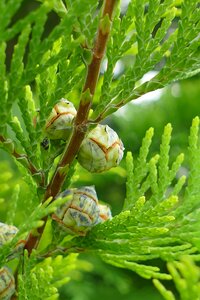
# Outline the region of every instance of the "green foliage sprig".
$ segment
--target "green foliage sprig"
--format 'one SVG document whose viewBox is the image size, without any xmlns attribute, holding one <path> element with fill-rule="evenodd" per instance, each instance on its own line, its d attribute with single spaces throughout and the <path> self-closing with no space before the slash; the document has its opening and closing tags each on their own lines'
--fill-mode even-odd
<svg viewBox="0 0 200 300">
<path fill-rule="evenodd" d="M 130 151 L 127 155 L 127 195 L 124 205 L 124 210 L 111 220 L 97 226 L 84 238 L 75 238 L 65 244 L 67 251 L 73 250 L 77 246 L 83 250 L 97 252 L 106 261 L 119 267 L 128 268 L 147 278 L 154 277 L 169 279 L 169 275 L 159 273 L 159 268 L 154 266 L 144 265 L 141 266 L 141 261 L 146 261 L 158 258 L 168 261 L 179 258 L 183 255 L 187 254 L 198 253 L 199 249 L 199 240 L 198 235 L 199 225 L 199 210 L 196 209 L 198 200 L 193 201 L 193 193 L 198 194 L 194 192 L 193 187 L 197 185 L 192 182 L 200 178 L 190 175 L 186 186 L 184 185 L 186 179 L 184 175 L 179 178 L 175 177 L 183 161 L 183 154 L 178 155 L 174 162 L 169 162 L 169 153 L 171 133 L 171 125 L 169 124 L 165 127 L 159 153 L 147 159 L 148 154 L 153 134 L 153 129 L 148 130 L 141 147 L 139 156 L 134 164 Z M 199 118 L 194 118 L 189 141 L 193 147 L 199 151 L 198 129 L 199 123 Z M 197 157 L 192 154 L 193 158 L 190 157 L 191 170 L 193 173 L 192 160 L 196 161 Z M 184 217 L 180 215 L 180 211 L 184 211 Z M 171 185 L 173 180 L 176 180 L 176 184 Z M 183 196 L 179 196 L 182 191 L 185 191 Z M 188 211 L 188 203 L 190 203 L 190 208 Z M 190 192 L 188 196 L 188 189 Z"/>
<path fill-rule="evenodd" d="M 175 283 L 177 289 L 180 295 L 180 299 L 198 299 L 199 297 L 199 269 L 190 258 L 186 256 L 181 259 L 181 261 L 176 261 L 168 263 L 168 267 L 169 271 L 172 276 Z M 164 299 L 170 300 L 174 300 L 176 299 L 173 293 L 165 288 L 157 279 L 153 279 L 154 284 L 160 292 Z"/>
</svg>

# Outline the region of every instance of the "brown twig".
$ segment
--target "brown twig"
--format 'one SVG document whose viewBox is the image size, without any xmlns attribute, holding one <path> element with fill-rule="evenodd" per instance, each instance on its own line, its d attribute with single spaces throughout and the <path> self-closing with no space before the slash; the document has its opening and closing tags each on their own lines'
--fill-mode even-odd
<svg viewBox="0 0 200 300">
<path fill-rule="evenodd" d="M 52 202 L 56 196 L 59 192 L 65 179 L 70 165 L 73 161 L 76 156 L 82 142 L 85 136 L 87 129 L 88 116 L 99 75 L 101 62 L 104 55 L 109 34 L 112 22 L 112 16 L 116 0 L 105 0 L 102 15 L 100 21 L 96 39 L 93 50 L 93 54 L 91 62 L 88 67 L 86 79 L 83 89 L 80 102 L 75 121 L 74 128 L 71 138 L 68 144 L 65 149 L 52 178 L 47 188 L 46 193 L 44 197 L 44 201 L 52 195 Z M 28 250 L 29 254 L 31 253 L 32 249 L 36 247 L 43 232 L 47 218 L 44 219 L 44 224 L 38 231 L 39 235 L 37 236 L 29 235 L 25 248 Z"/>
</svg>

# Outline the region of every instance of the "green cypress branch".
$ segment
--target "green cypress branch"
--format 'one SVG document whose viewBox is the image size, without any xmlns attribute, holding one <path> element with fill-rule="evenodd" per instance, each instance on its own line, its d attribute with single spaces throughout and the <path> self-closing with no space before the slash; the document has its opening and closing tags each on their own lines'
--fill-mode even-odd
<svg viewBox="0 0 200 300">
<path fill-rule="evenodd" d="M 198 1 L 194 0 L 175 1 L 171 0 L 130 1 L 127 11 L 121 16 L 120 5 L 116 5 L 116 14 L 112 17 L 114 7 L 117 1 L 105 1 L 101 15 L 98 10 L 98 1 L 77 0 L 73 1 L 45 1 L 34 10 L 15 23 L 16 14 L 23 1 L 3 0 L 0 3 L 0 88 L 1 100 L 0 123 L 0 137 L 1 147 L 13 156 L 21 174 L 28 187 L 28 197 L 20 197 L 18 184 L 13 192 L 7 222 L 12 224 L 23 205 L 23 211 L 19 214 L 26 220 L 21 223 L 19 232 L 13 240 L 1 248 L 0 262 L 4 265 L 12 256 L 17 242 L 28 234 L 24 259 L 24 270 L 19 260 L 18 298 L 53 299 L 58 297 L 57 288 L 69 280 L 71 268 L 78 268 L 75 256 L 71 252 L 87 252 L 97 254 L 108 263 L 118 267 L 132 270 L 146 278 L 169 279 L 173 278 L 183 299 L 188 299 L 186 286 L 191 289 L 186 268 L 194 275 L 197 270 L 187 260 L 177 261 L 186 254 L 195 260 L 199 260 L 200 241 L 199 180 L 199 118 L 195 118 L 191 128 L 189 142 L 189 175 L 178 178 L 177 174 L 184 158 L 183 154 L 178 155 L 171 163 L 170 154 L 171 124 L 165 126 L 159 153 L 150 156 L 149 151 L 153 136 L 153 128 L 149 129 L 144 137 L 138 158 L 134 159 L 132 153 L 127 153 L 127 171 L 126 196 L 122 212 L 107 221 L 97 225 L 84 236 L 66 236 L 51 215 L 66 199 L 55 199 L 61 188 L 67 188 L 73 183 L 72 177 L 75 172 L 76 154 L 89 126 L 100 121 L 127 103 L 146 93 L 165 86 L 175 80 L 191 76 L 199 72 L 199 10 Z M 40 144 L 45 136 L 45 126 L 46 120 L 53 107 L 62 97 L 70 99 L 78 108 L 78 112 L 71 137 L 68 141 L 50 141 L 49 150 L 41 149 Z M 53 11 L 61 18 L 50 34 L 45 36 L 45 29 L 48 14 Z M 154 259 L 161 259 L 167 262 L 177 260 L 169 266 L 170 274 L 166 274 L 155 265 L 151 265 Z M 7 46 L 16 40 L 9 70 L 7 66 L 6 54 Z M 154 282 L 166 299 L 174 299 L 172 293 L 166 290 L 158 280 Z M 153 70 L 158 73 L 149 81 L 142 83 L 143 75 Z M 115 74 L 115 67 L 119 62 L 125 67 L 119 74 Z M 107 61 L 106 70 L 99 74 L 104 57 Z M 198 276 L 192 276 L 191 283 L 198 282 Z M 190 293 L 195 297 L 199 293 L 198 289 Z M 91 107 L 93 111 L 90 121 L 88 117 Z M 93 42 L 97 27 L 98 31 L 93 47 Z M 44 292 L 42 285 L 49 286 Z M 60 252 L 60 256 L 54 257 Z"/>
<path fill-rule="evenodd" d="M 200 285 L 199 281 L 200 277 L 199 267 L 197 267 L 191 259 L 190 257 L 185 256 L 179 261 L 175 261 L 168 263 L 168 267 L 169 271 L 171 274 L 174 282 L 179 293 L 180 297 L 179 299 L 184 300 L 194 299 L 198 299 L 199 297 L 200 289 Z M 164 286 L 159 280 L 155 279 L 154 278 L 153 282 L 156 287 L 159 291 L 165 300 L 176 300 L 175 296 L 171 291 L 167 290 Z"/>
<path fill-rule="evenodd" d="M 177 28 L 173 28 L 174 19 L 177 13 L 176 5 L 176 1 L 170 0 L 166 0 L 161 4 L 157 1 L 150 1 L 148 7 L 147 13 L 144 14 L 145 8 L 145 3 L 140 1 L 131 1 L 129 5 L 133 6 L 135 18 L 132 18 L 132 26 L 136 33 L 136 43 L 134 38 L 132 43 L 133 53 L 133 62 L 124 74 L 119 79 L 117 85 L 111 83 L 112 76 L 110 68 L 106 69 L 111 73 L 104 75 L 109 77 L 110 83 L 109 89 L 107 90 L 105 102 L 99 104 L 92 117 L 92 122 L 99 122 L 114 112 L 127 103 L 149 92 L 163 87 L 173 81 L 187 77 L 199 73 L 199 40 L 198 36 L 199 30 L 199 10 L 196 1 L 184 3 L 185 1 L 182 2 L 180 21 L 179 22 Z M 159 70 L 157 75 L 149 81 L 141 85 L 139 81 L 147 72 L 155 69 L 156 65 L 162 61 L 165 56 L 166 62 L 163 67 Z M 155 29 L 160 20 L 161 24 L 158 30 Z M 189 21 L 192 25 L 190 28 L 186 25 Z M 116 59 L 124 59 L 122 55 Z"/>
<path fill-rule="evenodd" d="M 151 157 L 149 163 L 146 159 L 149 145 L 148 133 L 143 141 L 138 162 L 138 166 L 133 166 L 132 156 L 129 153 L 127 157 L 128 169 L 127 195 L 125 210 L 111 220 L 98 225 L 85 237 L 79 237 L 63 243 L 67 253 L 77 248 L 81 251 L 92 251 L 99 254 L 105 261 L 116 266 L 124 268 L 128 268 L 147 278 L 152 277 L 167 276 L 164 274 L 160 274 L 159 270 L 151 270 L 146 273 L 145 268 L 141 270 L 138 266 L 138 261 L 160 258 L 167 261 L 177 259 L 186 254 L 194 255 L 198 254 L 199 244 L 198 230 L 199 226 L 199 209 L 196 209 L 197 203 L 193 200 L 193 191 L 197 190 L 189 179 L 186 191 L 190 189 L 190 194 L 185 193 L 185 197 L 180 204 L 177 194 L 185 181 L 185 177 L 181 177 L 177 182 L 173 190 L 170 191 L 171 197 L 166 197 L 167 192 L 183 160 L 183 154 L 179 155 L 170 168 L 169 165 L 169 155 L 171 131 L 171 126 L 168 124 L 165 128 L 163 133 L 159 156 Z M 191 134 L 189 139 L 190 145 L 194 149 L 199 149 L 198 142 L 198 133 L 199 119 L 195 117 L 191 130 Z M 152 193 L 146 200 L 143 194 L 139 194 L 146 191 L 144 178 L 147 182 L 147 188 L 151 189 Z M 137 195 L 138 198 L 132 198 L 132 194 L 136 193 L 132 186 L 136 183 Z M 188 212 L 184 218 L 180 218 L 181 211 Z M 192 159 L 192 163 L 197 161 L 196 155 Z M 188 211 L 188 203 L 190 198 L 190 211 Z M 145 175 L 141 177 L 141 169 Z M 190 170 L 193 174 L 195 168 Z M 165 175 L 160 171 L 164 169 Z M 195 181 L 198 177 L 194 176 Z"/>
</svg>

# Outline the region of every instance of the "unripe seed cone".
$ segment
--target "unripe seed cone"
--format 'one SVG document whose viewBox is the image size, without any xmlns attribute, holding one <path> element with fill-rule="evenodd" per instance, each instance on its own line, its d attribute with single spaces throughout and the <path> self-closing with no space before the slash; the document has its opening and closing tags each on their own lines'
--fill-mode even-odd
<svg viewBox="0 0 200 300">
<path fill-rule="evenodd" d="M 0 267 L 0 299 L 3 300 L 10 300 L 12 295 L 14 294 L 15 290 L 15 281 L 13 276 L 10 270 L 6 267 L 2 267 L 1 269 Z"/>
<path fill-rule="evenodd" d="M 53 215 L 53 219 L 60 223 L 68 233 L 74 234 L 85 235 L 87 231 L 91 229 L 95 225 L 98 223 L 99 213 L 98 201 L 97 197 L 96 192 L 93 186 L 85 186 L 87 187 L 78 188 L 65 191 L 58 196 L 61 197 L 65 197 L 71 195 L 72 199 L 68 201 L 56 211 L 57 212 Z"/>
<path fill-rule="evenodd" d="M 91 172 L 98 173 L 108 170 L 113 167 L 116 167 L 120 162 L 123 156 L 123 151 L 124 149 L 122 141 L 119 138 L 116 132 L 107 125 L 97 125 L 93 130 L 89 132 L 89 133 L 83 141 L 80 148 L 77 159 L 80 164 L 86 169 Z"/>
<path fill-rule="evenodd" d="M 0 247 L 4 244 L 11 241 L 17 233 L 18 232 L 18 228 L 14 226 L 3 223 L 0 222 Z"/>
<path fill-rule="evenodd" d="M 103 204 L 99 204 L 99 223 L 106 222 L 104 221 L 112 219 L 112 216 L 111 211 L 109 207 L 109 206 Z"/>
<path fill-rule="evenodd" d="M 52 110 L 51 113 L 48 118 L 45 127 L 45 132 L 49 139 L 61 139 L 65 140 L 69 137 L 72 127 L 74 118 L 76 115 L 76 110 L 73 104 L 69 101 L 62 98 L 61 101 L 56 104 Z"/>
<path fill-rule="evenodd" d="M 0 222 L 0 247 L 2 246 L 6 243 L 8 243 L 14 238 L 18 231 L 18 228 L 12 225 L 10 225 L 3 223 Z M 22 251 L 24 247 L 25 243 L 25 241 L 23 240 L 19 240 L 21 241 L 18 241 L 13 250 L 13 253 L 9 255 L 9 258 L 12 258 L 16 256 L 16 254 Z"/>
</svg>

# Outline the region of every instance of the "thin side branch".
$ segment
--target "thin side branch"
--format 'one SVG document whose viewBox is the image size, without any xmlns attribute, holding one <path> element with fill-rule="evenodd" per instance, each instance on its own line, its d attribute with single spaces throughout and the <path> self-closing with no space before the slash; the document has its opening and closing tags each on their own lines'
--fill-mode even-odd
<svg viewBox="0 0 200 300">
<path fill-rule="evenodd" d="M 41 174 L 41 179 L 40 186 L 44 186 L 44 175 L 38 170 L 36 168 L 29 159 L 27 155 L 25 154 L 21 154 L 16 151 L 13 144 L 11 140 L 7 140 L 7 139 L 0 135 L 0 142 L 1 142 L 5 145 L 6 143 L 10 144 L 10 149 L 8 150 L 11 155 L 15 157 L 22 165 L 26 165 L 26 166 L 32 175 Z"/>
</svg>

